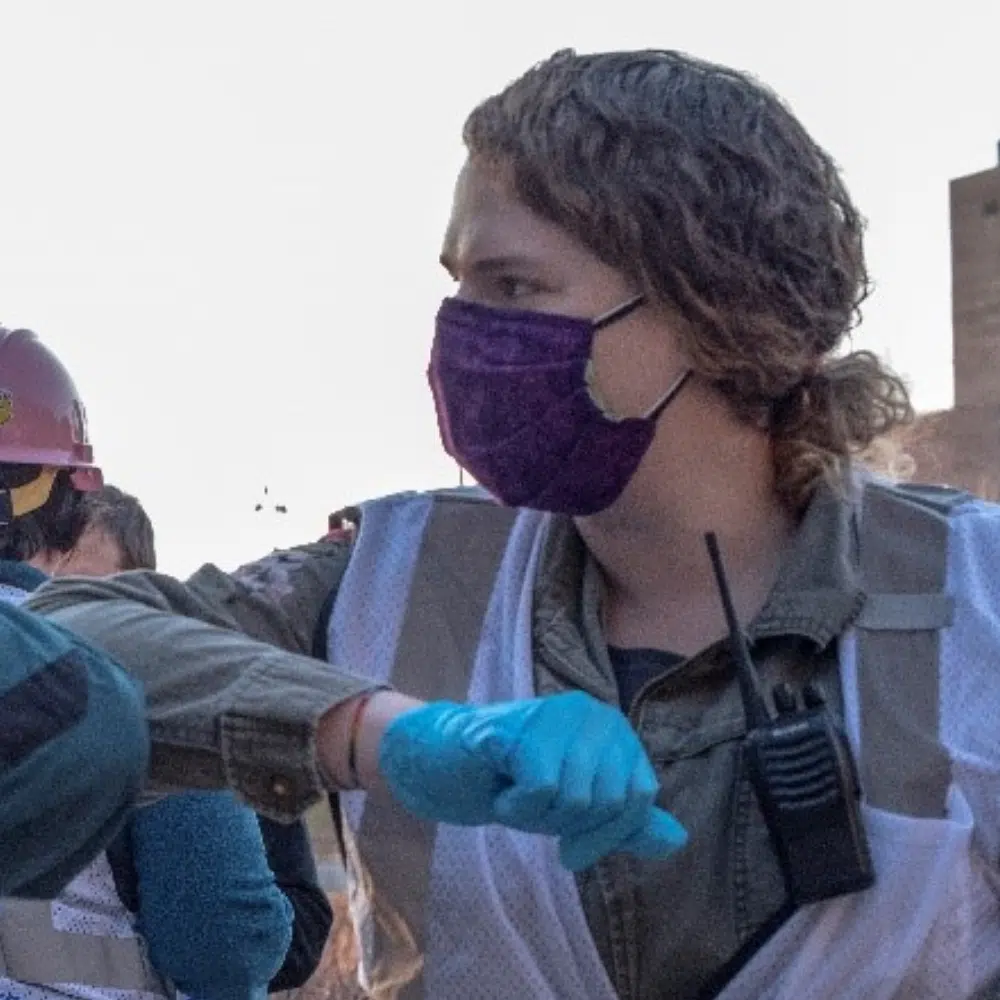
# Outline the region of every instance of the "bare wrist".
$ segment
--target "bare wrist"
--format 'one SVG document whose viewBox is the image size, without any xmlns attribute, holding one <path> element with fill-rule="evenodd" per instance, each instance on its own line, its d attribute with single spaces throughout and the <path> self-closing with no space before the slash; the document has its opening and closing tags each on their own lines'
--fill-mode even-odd
<svg viewBox="0 0 1000 1000">
<path fill-rule="evenodd" d="M 339 789 L 348 789 L 354 785 L 349 766 L 352 750 L 357 778 L 362 788 L 370 790 L 382 783 L 379 768 L 379 747 L 386 728 L 396 717 L 420 706 L 422 702 L 391 691 L 376 691 L 367 693 L 339 704 L 328 711 L 320 718 L 317 731 L 317 757 L 320 768 L 328 777 L 329 782 Z"/>
</svg>

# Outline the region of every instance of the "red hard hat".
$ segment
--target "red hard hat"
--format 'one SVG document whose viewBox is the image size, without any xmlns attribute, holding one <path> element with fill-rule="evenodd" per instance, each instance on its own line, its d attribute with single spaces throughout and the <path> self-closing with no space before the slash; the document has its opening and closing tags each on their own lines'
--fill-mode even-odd
<svg viewBox="0 0 1000 1000">
<path fill-rule="evenodd" d="M 20 329 L 11 331 L 0 327 L 0 463 L 28 464 L 71 469 L 73 486 L 82 491 L 99 489 L 103 482 L 100 469 L 94 465 L 92 448 L 89 442 L 85 409 L 72 379 L 63 364 L 31 331 Z"/>
</svg>

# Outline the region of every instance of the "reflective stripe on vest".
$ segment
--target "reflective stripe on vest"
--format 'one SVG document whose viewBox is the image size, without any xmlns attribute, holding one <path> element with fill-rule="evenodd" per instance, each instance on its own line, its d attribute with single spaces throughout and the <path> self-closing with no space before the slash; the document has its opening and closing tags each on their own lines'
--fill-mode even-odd
<svg viewBox="0 0 1000 1000">
<path fill-rule="evenodd" d="M 394 818 L 393 807 L 375 796 L 344 794 L 344 812 L 358 841 L 348 839 L 351 905 L 362 956 L 362 983 L 376 1000 L 503 995 L 545 1000 L 616 1000 L 606 972 L 592 941 L 572 874 L 559 864 L 556 840 L 493 827 L 423 826 L 414 834 L 410 817 Z M 365 505 L 358 538 L 329 623 L 328 657 L 381 682 L 391 679 L 427 697 L 458 691 L 461 699 L 480 704 L 534 695 L 530 636 L 533 586 L 549 518 L 543 514 L 503 509 L 469 496 L 403 496 Z"/>
<path fill-rule="evenodd" d="M 40 987 L 62 984 L 99 989 L 155 994 L 170 999 L 176 995 L 149 962 L 144 941 L 138 935 L 127 937 L 62 931 L 56 927 L 52 902 L 3 898 L 0 902 L 0 978 Z M 128 909 L 115 895 L 122 916 L 131 920 Z M 27 593 L 5 584 L 5 591 L 13 591 L 23 599 Z M 99 865 L 107 856 L 102 854 L 89 868 Z M 0 592 L 0 600 L 9 600 L 7 592 Z"/>
<path fill-rule="evenodd" d="M 464 701 L 489 598 L 516 514 L 511 511 L 500 512 L 492 503 L 443 501 L 433 503 L 421 542 L 391 674 L 391 681 L 396 688 L 422 700 Z M 386 932 L 398 947 L 401 928 L 406 930 L 410 969 L 400 968 L 397 974 L 410 979 L 398 994 L 398 1000 L 424 1000 L 421 956 L 426 955 L 426 901 L 437 825 L 417 819 L 386 794 L 368 795 L 357 845 L 367 867 L 377 875 L 379 888 L 392 902 L 393 918 L 387 927 L 375 920 L 368 930 L 376 954 L 385 952 L 384 943 L 374 939 Z M 456 542 L 461 539 L 460 557 L 456 558 Z"/>
<path fill-rule="evenodd" d="M 0 975 L 25 984 L 50 985 L 63 983 L 102 989 L 151 993 L 166 997 L 173 996 L 148 961 L 141 938 L 114 937 L 59 931 L 53 924 L 52 903 L 24 900 L 4 900 L 0 906 Z"/>
</svg>

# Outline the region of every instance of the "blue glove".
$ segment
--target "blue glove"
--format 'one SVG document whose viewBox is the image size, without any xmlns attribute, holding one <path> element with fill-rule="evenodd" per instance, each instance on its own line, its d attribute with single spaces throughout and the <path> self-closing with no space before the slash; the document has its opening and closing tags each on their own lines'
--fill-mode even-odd
<svg viewBox="0 0 1000 1000">
<path fill-rule="evenodd" d="M 380 769 L 392 793 L 407 809 L 423 819 L 459 825 L 501 824 L 523 831 L 558 836 L 561 862 L 574 872 L 591 866 L 606 854 L 622 851 L 649 858 L 665 857 L 686 843 L 686 832 L 670 814 L 654 806 L 659 783 L 639 740 L 621 712 L 579 692 L 479 707 L 437 701 L 397 717 L 387 728 L 380 746 Z"/>
</svg>

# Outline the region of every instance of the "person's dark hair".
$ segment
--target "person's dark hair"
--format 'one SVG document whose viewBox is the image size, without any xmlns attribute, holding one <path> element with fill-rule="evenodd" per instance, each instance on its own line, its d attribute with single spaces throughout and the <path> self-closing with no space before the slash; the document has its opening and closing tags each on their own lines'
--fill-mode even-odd
<svg viewBox="0 0 1000 1000">
<path fill-rule="evenodd" d="M 133 496 L 111 485 L 105 485 L 102 489 L 85 494 L 83 501 L 83 513 L 87 527 L 95 528 L 103 532 L 118 545 L 121 553 L 122 570 L 145 569 L 156 570 L 155 533 L 150 519 L 139 501 Z"/>
<path fill-rule="evenodd" d="M 328 515 L 328 532 L 345 531 L 356 531 L 360 523 L 361 512 L 359 507 L 355 506 L 349 506 L 340 509 Z"/>
<path fill-rule="evenodd" d="M 871 290 L 862 247 L 864 221 L 852 202 L 836 166 L 774 93 L 743 73 L 665 50 L 579 55 L 569 50 L 556 53 L 476 108 L 465 122 L 464 139 L 471 159 L 496 167 L 525 206 L 570 233 L 603 261 L 625 273 L 653 301 L 678 315 L 678 333 L 698 373 L 719 387 L 739 417 L 771 433 L 778 489 L 792 509 L 804 505 L 820 477 L 838 480 L 850 457 L 913 415 L 905 385 L 869 351 L 835 355 Z"/>
<path fill-rule="evenodd" d="M 48 550 L 68 552 L 76 545 L 86 525 L 86 519 L 82 507 L 82 494 L 73 487 L 68 470 L 60 470 L 56 475 L 48 498 L 44 504 L 35 510 L 16 518 L 4 528 L 0 528 L 0 558 L 21 562 L 27 561 L 39 553 Z M 36 479 L 42 471 L 41 466 L 35 465 L 1 463 L 0 468 L 0 482 L 6 488 L 14 488 L 26 485 Z"/>
</svg>

